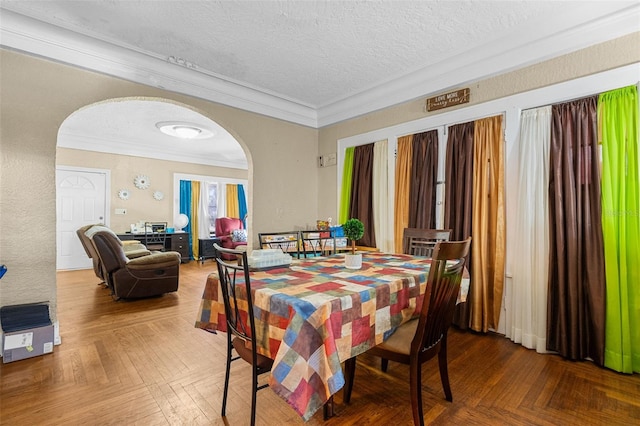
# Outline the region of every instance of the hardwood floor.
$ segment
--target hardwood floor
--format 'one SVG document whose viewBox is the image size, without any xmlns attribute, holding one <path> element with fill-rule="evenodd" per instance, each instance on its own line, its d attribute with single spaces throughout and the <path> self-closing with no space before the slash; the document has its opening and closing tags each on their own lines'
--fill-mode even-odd
<svg viewBox="0 0 640 426">
<path fill-rule="evenodd" d="M 220 417 L 226 342 L 224 334 L 213 335 L 194 327 L 206 276 L 215 268 L 210 259 L 203 265 L 197 262 L 182 265 L 179 292 L 152 299 L 114 302 L 90 270 L 58 273 L 58 312 L 62 341 L 52 354 L 0 365 L 0 425 L 248 425 L 250 405 L 250 371 L 245 364 L 238 362 L 233 366 L 226 420 Z M 425 364 L 423 371 L 425 422 L 429 424 L 518 425 L 618 425 L 640 424 L 640 376 L 618 374 L 586 362 L 570 362 L 553 355 L 539 355 L 497 335 L 482 335 L 451 330 L 449 340 L 449 364 L 453 403 L 445 401 L 435 359 Z M 390 363 L 388 374 L 380 372 L 377 358 L 359 356 L 352 401 L 349 405 L 342 404 L 342 391 L 335 397 L 337 416 L 324 422 L 321 409 L 307 425 L 412 424 L 406 366 Z M 257 422 L 262 425 L 305 424 L 289 406 L 268 389 L 259 392 Z"/>
</svg>

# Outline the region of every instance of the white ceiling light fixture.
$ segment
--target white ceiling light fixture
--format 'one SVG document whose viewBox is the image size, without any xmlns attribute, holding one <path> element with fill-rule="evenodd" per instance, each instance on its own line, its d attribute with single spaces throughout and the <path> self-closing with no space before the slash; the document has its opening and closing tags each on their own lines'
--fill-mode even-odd
<svg viewBox="0 0 640 426">
<path fill-rule="evenodd" d="M 171 136 L 183 139 L 204 139 L 213 136 L 213 132 L 197 124 L 185 122 L 157 122 L 156 127 L 162 132 Z"/>
</svg>

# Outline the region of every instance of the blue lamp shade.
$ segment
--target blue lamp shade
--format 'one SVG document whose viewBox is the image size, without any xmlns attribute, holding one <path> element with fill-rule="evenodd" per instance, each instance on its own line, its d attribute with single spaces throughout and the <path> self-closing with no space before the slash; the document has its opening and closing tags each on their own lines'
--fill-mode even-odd
<svg viewBox="0 0 640 426">
<path fill-rule="evenodd" d="M 189 219 L 187 215 L 185 214 L 180 214 L 177 218 L 175 222 L 175 226 L 178 231 L 182 231 L 189 223 Z"/>
</svg>

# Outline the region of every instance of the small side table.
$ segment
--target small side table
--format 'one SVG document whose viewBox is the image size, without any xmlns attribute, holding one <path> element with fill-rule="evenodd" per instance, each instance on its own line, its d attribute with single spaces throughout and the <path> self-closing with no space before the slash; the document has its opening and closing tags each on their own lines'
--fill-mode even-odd
<svg viewBox="0 0 640 426">
<path fill-rule="evenodd" d="M 206 259 L 211 259 L 215 258 L 215 252 L 214 245 L 215 243 L 220 244 L 222 239 L 213 237 L 208 239 L 199 239 L 199 256 L 198 260 L 203 264 Z"/>
</svg>

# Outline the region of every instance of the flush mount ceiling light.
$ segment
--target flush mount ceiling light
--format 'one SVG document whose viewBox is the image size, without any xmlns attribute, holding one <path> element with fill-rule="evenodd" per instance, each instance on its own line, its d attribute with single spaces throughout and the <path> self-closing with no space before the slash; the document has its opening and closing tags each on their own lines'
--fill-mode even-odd
<svg viewBox="0 0 640 426">
<path fill-rule="evenodd" d="M 160 131 L 168 135 L 184 139 L 204 139 L 213 136 L 213 132 L 197 124 L 185 122 L 160 122 L 155 125 Z"/>
</svg>

